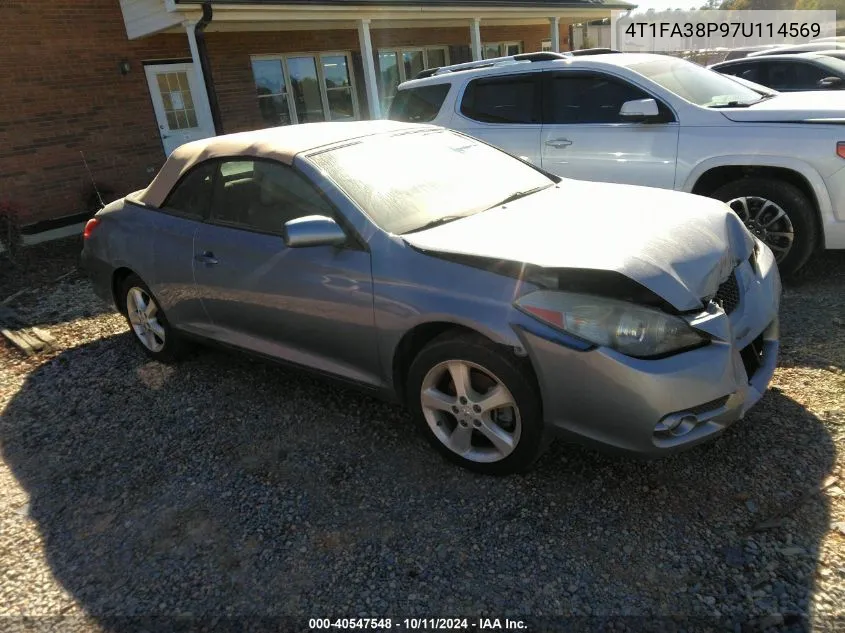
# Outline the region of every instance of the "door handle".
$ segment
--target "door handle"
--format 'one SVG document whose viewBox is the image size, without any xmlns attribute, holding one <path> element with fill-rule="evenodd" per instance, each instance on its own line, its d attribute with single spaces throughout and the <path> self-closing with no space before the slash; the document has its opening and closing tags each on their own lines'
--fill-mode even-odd
<svg viewBox="0 0 845 633">
<path fill-rule="evenodd" d="M 571 140 L 563 138 L 558 139 L 551 139 L 544 143 L 548 146 L 556 148 L 565 148 L 573 144 Z"/>
<path fill-rule="evenodd" d="M 220 262 L 215 257 L 212 251 L 205 251 L 201 254 L 195 255 L 195 260 L 199 262 L 203 263 L 207 265 L 215 265 Z"/>
</svg>

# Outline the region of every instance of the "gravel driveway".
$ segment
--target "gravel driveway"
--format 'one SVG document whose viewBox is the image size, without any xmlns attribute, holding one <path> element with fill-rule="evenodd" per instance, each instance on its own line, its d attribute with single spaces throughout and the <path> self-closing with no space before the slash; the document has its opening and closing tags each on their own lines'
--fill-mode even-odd
<svg viewBox="0 0 845 633">
<path fill-rule="evenodd" d="M 716 626 L 723 630 L 835 630 L 845 624 L 845 476 L 841 450 L 845 437 L 845 254 L 822 256 L 801 279 L 787 286 L 783 304 L 783 356 L 771 390 L 750 415 L 716 442 L 672 458 L 650 462 L 611 457 L 570 445 L 555 445 L 528 476 L 483 478 L 460 470 L 441 459 L 413 431 L 407 414 L 399 408 L 303 375 L 240 356 L 205 350 L 177 367 L 148 362 L 133 345 L 123 319 L 95 299 L 86 280 L 74 275 L 20 295 L 12 305 L 59 340 L 63 350 L 29 359 L 0 344 L 0 615 L 62 615 L 79 630 L 128 630 L 136 620 L 110 618 L 129 615 L 236 616 L 292 616 L 287 629 L 308 630 L 308 617 L 524 617 L 535 631 L 564 628 L 644 630 L 677 622 L 676 630 Z M 0 618 L 2 628 L 23 619 Z"/>
</svg>

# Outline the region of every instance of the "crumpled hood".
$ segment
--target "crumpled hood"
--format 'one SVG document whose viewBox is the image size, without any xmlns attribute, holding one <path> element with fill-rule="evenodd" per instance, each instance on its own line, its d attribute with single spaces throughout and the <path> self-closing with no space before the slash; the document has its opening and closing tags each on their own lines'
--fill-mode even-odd
<svg viewBox="0 0 845 633">
<path fill-rule="evenodd" d="M 805 92 L 781 93 L 774 97 L 745 108 L 727 109 L 719 111 L 730 120 L 742 122 L 801 122 L 807 120 L 816 121 L 826 119 L 837 119 L 841 122 L 845 121 L 845 91 L 809 91 Z"/>
<path fill-rule="evenodd" d="M 552 269 L 592 269 L 618 272 L 641 284 L 681 311 L 702 308 L 702 298 L 711 297 L 736 264 L 750 256 L 754 241 L 735 213 L 721 202 L 695 195 L 654 188 L 564 179 L 559 185 L 511 203 L 427 230 L 402 236 L 407 243 L 425 252 L 483 257 L 495 261 L 510 261 Z"/>
</svg>

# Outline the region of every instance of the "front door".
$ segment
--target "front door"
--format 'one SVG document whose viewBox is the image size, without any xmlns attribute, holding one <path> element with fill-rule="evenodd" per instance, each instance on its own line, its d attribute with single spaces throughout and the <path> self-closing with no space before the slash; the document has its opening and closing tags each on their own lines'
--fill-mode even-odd
<svg viewBox="0 0 845 633">
<path fill-rule="evenodd" d="M 303 176 L 290 167 L 269 160 L 224 160 L 216 173 L 210 217 L 198 230 L 194 242 L 194 275 L 197 291 L 211 321 L 212 337 L 223 342 L 371 385 L 381 383 L 375 331 L 370 253 L 351 242 L 348 247 L 322 246 L 287 248 L 282 235 L 284 222 L 308 215 L 335 216 L 334 209 Z"/>
<path fill-rule="evenodd" d="M 628 122 L 618 115 L 625 101 L 654 98 L 638 87 L 620 79 L 597 73 L 578 71 L 545 72 L 547 80 L 544 91 L 544 123 L 541 136 L 542 168 L 562 177 L 674 189 L 679 126 L 669 108 L 656 99 L 661 113 L 660 120 L 651 122 Z"/>
<path fill-rule="evenodd" d="M 172 63 L 145 66 L 145 72 L 165 153 L 168 157 L 175 148 L 185 143 L 214 135 L 214 127 L 209 115 L 209 109 L 197 101 L 204 93 L 198 89 L 196 76 L 193 63 Z"/>
</svg>

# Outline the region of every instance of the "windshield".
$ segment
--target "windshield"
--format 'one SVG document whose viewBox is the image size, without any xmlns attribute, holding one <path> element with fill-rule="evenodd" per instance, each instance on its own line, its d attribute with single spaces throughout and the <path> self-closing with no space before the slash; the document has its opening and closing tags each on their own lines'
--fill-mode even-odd
<svg viewBox="0 0 845 633">
<path fill-rule="evenodd" d="M 729 104 L 746 105 L 759 101 L 762 97 L 758 92 L 714 71 L 685 60 L 667 57 L 666 59 L 651 61 L 632 65 L 631 69 L 639 73 L 682 98 L 699 106 L 710 107 L 724 106 Z"/>
<path fill-rule="evenodd" d="M 518 193 L 536 190 L 554 184 L 550 178 L 534 168 L 503 152 L 482 143 L 446 130 L 427 130 L 397 135 L 381 135 L 312 156 L 308 159 L 322 170 L 381 228 L 389 233 L 400 234 L 483 211 Z"/>
</svg>

